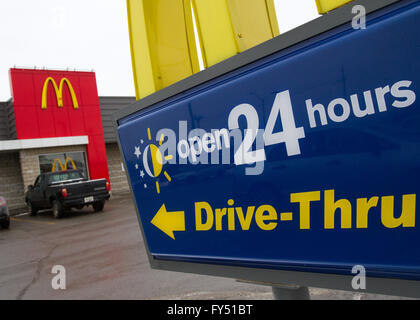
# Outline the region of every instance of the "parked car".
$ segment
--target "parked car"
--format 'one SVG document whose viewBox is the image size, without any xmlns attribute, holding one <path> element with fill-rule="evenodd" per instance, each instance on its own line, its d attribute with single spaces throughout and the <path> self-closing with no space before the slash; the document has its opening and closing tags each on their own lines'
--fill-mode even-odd
<svg viewBox="0 0 420 320">
<path fill-rule="evenodd" d="M 0 197 L 0 226 L 5 229 L 8 229 L 10 225 L 10 219 L 8 207 L 6 201 L 3 197 Z"/>
<path fill-rule="evenodd" d="M 81 209 L 85 206 L 91 205 L 95 211 L 102 211 L 106 202 L 110 197 L 110 183 L 105 179 L 87 180 L 79 170 L 68 170 L 66 171 L 52 172 L 39 175 L 36 179 L 34 185 L 29 185 L 25 198 L 29 211 L 30 215 L 35 216 L 40 209 L 52 209 L 55 218 L 60 218 L 71 208 Z"/>
</svg>

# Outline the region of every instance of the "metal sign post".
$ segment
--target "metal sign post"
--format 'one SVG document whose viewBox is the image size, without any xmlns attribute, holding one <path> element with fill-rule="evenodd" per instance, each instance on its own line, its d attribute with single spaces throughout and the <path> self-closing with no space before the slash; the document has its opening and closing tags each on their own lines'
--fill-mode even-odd
<svg viewBox="0 0 420 320">
<path fill-rule="evenodd" d="M 366 291 L 394 295 L 419 296 L 420 264 L 420 227 L 417 219 L 420 170 L 419 92 L 420 66 L 419 1 L 370 0 L 353 2 L 307 24 L 255 47 L 138 101 L 115 116 L 115 126 L 142 232 L 153 268 L 273 283 L 352 290 L 353 267 L 360 264 L 366 271 Z M 365 30 L 352 28 L 353 5 L 362 5 L 367 13 Z"/>
</svg>

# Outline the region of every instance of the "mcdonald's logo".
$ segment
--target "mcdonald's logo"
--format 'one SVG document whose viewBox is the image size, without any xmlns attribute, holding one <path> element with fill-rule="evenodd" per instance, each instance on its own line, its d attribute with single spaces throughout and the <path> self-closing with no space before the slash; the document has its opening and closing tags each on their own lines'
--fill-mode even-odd
<svg viewBox="0 0 420 320">
<path fill-rule="evenodd" d="M 76 170 L 77 168 L 75 164 L 75 163 L 71 157 L 67 157 L 65 161 L 64 167 L 60 159 L 56 158 L 53 163 L 51 172 L 55 172 L 56 170 L 57 162 L 59 165 L 61 170 L 59 171 L 64 171 L 68 170 L 68 166 L 69 162 L 70 162 L 73 168 L 73 170 Z"/>
<path fill-rule="evenodd" d="M 73 104 L 74 109 L 78 109 L 79 107 L 76 95 L 70 82 L 67 78 L 62 78 L 58 87 L 56 82 L 55 81 L 52 77 L 48 77 L 45 81 L 44 83 L 42 95 L 42 103 L 41 108 L 43 109 L 47 109 L 47 94 L 50 81 L 51 82 L 55 91 L 57 100 L 58 107 L 63 107 L 63 90 L 64 84 L 66 84 L 71 96 Z"/>
</svg>

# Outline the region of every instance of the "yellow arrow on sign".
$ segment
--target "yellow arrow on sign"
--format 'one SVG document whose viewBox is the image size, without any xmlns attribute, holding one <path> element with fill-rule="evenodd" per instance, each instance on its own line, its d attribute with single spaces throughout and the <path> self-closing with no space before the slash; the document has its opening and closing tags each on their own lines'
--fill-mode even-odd
<svg viewBox="0 0 420 320">
<path fill-rule="evenodd" d="M 166 210 L 165 204 L 164 203 L 155 216 L 152 220 L 151 223 L 159 229 L 170 237 L 175 240 L 173 231 L 185 231 L 185 215 L 184 211 L 170 212 Z"/>
</svg>

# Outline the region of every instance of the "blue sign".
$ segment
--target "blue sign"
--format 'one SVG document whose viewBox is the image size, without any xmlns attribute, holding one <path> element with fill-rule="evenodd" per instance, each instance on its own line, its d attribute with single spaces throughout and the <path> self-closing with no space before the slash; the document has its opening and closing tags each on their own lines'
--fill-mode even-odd
<svg viewBox="0 0 420 320">
<path fill-rule="evenodd" d="M 354 265 L 364 265 L 369 276 L 420 279 L 420 227 L 418 199 L 420 195 L 420 11 L 419 1 L 404 1 L 396 8 L 368 18 L 366 29 L 353 29 L 349 24 L 283 50 L 149 107 L 119 121 L 118 132 L 121 146 L 149 252 L 156 259 L 275 269 L 348 274 Z"/>
</svg>

